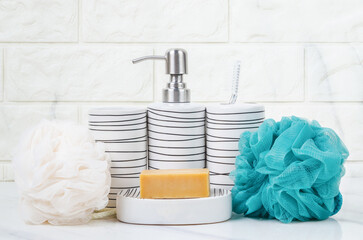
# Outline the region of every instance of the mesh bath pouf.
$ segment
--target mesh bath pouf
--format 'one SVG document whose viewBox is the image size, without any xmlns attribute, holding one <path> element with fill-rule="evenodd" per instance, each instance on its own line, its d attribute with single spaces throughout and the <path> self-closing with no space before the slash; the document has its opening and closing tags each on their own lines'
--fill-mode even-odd
<svg viewBox="0 0 363 240">
<path fill-rule="evenodd" d="M 25 222 L 33 224 L 41 224 L 45 222 L 56 225 L 72 225 L 86 223 L 92 218 L 93 211 L 103 209 L 107 204 L 111 181 L 109 166 L 109 156 L 105 151 L 105 146 L 101 143 L 96 143 L 86 127 L 69 122 L 44 120 L 25 133 L 18 146 L 13 162 L 15 180 L 20 197 L 20 208 Z M 103 214 L 98 213 L 95 218 Z"/>
<path fill-rule="evenodd" d="M 343 161 L 350 155 L 344 144 L 333 130 L 321 127 L 317 121 L 312 122 L 296 117 L 283 117 L 281 121 L 276 123 L 272 118 L 265 121 L 255 133 L 245 132 L 241 137 L 239 143 L 240 154 L 236 159 L 236 169 L 231 174 L 236 186 L 232 189 L 233 199 L 233 212 L 252 217 L 275 218 L 286 224 L 294 220 L 305 221 L 315 219 L 320 220 L 325 219 L 339 211 L 342 203 L 342 197 L 339 191 L 340 180 L 344 173 Z"/>
</svg>

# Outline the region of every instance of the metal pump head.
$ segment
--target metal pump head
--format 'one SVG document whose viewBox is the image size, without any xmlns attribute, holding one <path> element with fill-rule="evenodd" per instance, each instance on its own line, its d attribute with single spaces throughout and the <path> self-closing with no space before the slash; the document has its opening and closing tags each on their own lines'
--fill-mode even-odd
<svg viewBox="0 0 363 240">
<path fill-rule="evenodd" d="M 154 56 L 156 55 L 142 57 L 132 60 L 134 64 L 142 61 L 151 59 L 164 60 L 166 61 L 166 74 L 170 74 L 170 81 L 167 85 L 167 88 L 163 89 L 163 102 L 172 103 L 185 103 L 190 102 L 190 90 L 186 88 L 186 84 L 183 81 L 183 74 L 188 74 L 187 65 L 187 52 L 183 49 L 170 49 L 166 51 L 165 56 Z"/>
</svg>

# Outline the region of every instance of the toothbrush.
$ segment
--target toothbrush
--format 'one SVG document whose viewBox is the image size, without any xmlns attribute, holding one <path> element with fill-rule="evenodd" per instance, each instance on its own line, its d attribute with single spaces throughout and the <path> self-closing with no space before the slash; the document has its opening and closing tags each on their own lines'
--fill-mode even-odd
<svg viewBox="0 0 363 240">
<path fill-rule="evenodd" d="M 234 65 L 233 73 L 232 84 L 232 94 L 228 103 L 225 104 L 235 104 L 236 101 L 238 96 L 239 79 L 241 63 L 240 61 L 236 61 Z"/>
</svg>

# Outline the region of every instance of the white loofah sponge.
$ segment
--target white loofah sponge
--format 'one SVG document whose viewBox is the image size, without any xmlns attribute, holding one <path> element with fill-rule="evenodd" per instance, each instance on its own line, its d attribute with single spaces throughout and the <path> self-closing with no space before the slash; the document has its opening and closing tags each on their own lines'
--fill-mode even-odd
<svg viewBox="0 0 363 240">
<path fill-rule="evenodd" d="M 13 163 L 16 183 L 20 194 L 20 206 L 26 222 L 34 224 L 40 224 L 46 222 L 57 225 L 81 224 L 87 222 L 91 219 L 93 211 L 102 209 L 108 204 L 108 197 L 111 181 L 109 169 L 109 158 L 102 143 L 95 143 L 87 128 L 67 122 L 51 121 L 45 120 L 25 134 L 18 147 Z"/>
</svg>

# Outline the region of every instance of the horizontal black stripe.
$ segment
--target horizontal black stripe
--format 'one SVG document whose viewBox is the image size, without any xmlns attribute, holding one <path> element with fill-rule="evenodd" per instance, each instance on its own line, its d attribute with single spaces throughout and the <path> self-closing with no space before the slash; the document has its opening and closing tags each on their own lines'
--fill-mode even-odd
<svg viewBox="0 0 363 240">
<path fill-rule="evenodd" d="M 200 137 L 188 139 L 174 140 L 175 139 L 171 140 L 162 139 L 154 138 L 149 136 L 149 139 L 160 141 L 172 142 L 176 142 L 189 141 L 201 139 L 204 139 L 205 138 L 204 135 L 201 137 Z"/>
<path fill-rule="evenodd" d="M 206 142 L 208 143 L 209 142 L 236 142 L 234 143 L 239 142 L 239 139 L 237 140 L 238 139 L 234 140 L 208 140 L 207 138 Z"/>
<path fill-rule="evenodd" d="M 205 161 L 204 157 L 203 159 L 191 160 L 165 160 L 153 159 L 149 158 L 149 161 L 160 162 L 196 162 Z"/>
<path fill-rule="evenodd" d="M 255 129 L 260 127 L 258 126 L 254 127 L 250 127 L 242 128 L 244 127 L 236 128 L 217 128 L 207 127 L 207 131 L 208 129 L 217 130 L 224 130 L 222 131 L 227 130 L 236 130 L 251 129 Z"/>
<path fill-rule="evenodd" d="M 159 116 L 175 119 L 180 119 L 189 120 L 187 119 L 194 120 L 199 120 L 197 119 L 201 120 L 205 120 L 205 117 L 197 118 L 190 118 L 176 117 L 168 115 L 166 115 L 154 112 L 155 111 L 148 111 L 151 113 Z"/>
<path fill-rule="evenodd" d="M 244 114 L 259 113 L 266 112 L 263 110 L 259 110 L 261 111 L 244 112 L 240 112 L 226 113 L 215 113 L 206 111 L 207 114 L 218 115 L 231 115 Z"/>
<path fill-rule="evenodd" d="M 211 173 L 210 171 L 210 176 L 229 176 L 229 174 L 228 173 L 224 174 Z"/>
<path fill-rule="evenodd" d="M 212 135 L 208 134 L 205 135 L 211 137 L 216 138 L 230 140 L 238 140 L 241 138 L 236 138 L 222 137 Z"/>
<path fill-rule="evenodd" d="M 138 188 L 141 186 L 134 186 L 132 187 L 112 187 L 109 189 L 129 189 L 134 188 Z"/>
<path fill-rule="evenodd" d="M 206 117 L 206 121 L 209 122 L 211 122 L 207 120 L 210 120 L 218 122 L 230 124 L 230 123 L 234 123 L 238 124 L 240 123 L 244 123 L 244 121 L 249 121 L 247 120 L 228 120 L 222 119 L 224 120 L 212 118 L 208 117 Z M 213 123 L 212 121 L 211 123 Z"/>
<path fill-rule="evenodd" d="M 219 173 L 211 171 L 208 171 L 211 173 L 215 175 L 229 175 L 230 173 L 231 172 L 225 173 Z"/>
<path fill-rule="evenodd" d="M 162 132 L 151 130 L 150 129 L 147 131 L 154 133 L 167 135 L 178 136 L 184 136 L 188 137 L 199 136 L 204 136 L 204 134 L 178 134 L 174 133 Z"/>
<path fill-rule="evenodd" d="M 139 177 L 140 176 L 132 177 L 125 177 L 120 176 L 116 177 L 112 177 L 112 178 L 116 178 L 129 179 L 138 179 Z"/>
<path fill-rule="evenodd" d="M 149 153 L 152 153 L 165 156 L 170 156 L 181 157 L 194 156 L 198 155 L 205 154 L 205 151 L 201 152 L 201 153 L 185 154 L 177 155 L 179 154 L 171 154 L 159 153 L 154 151 L 150 151 L 149 149 Z"/>
<path fill-rule="evenodd" d="M 204 148 L 205 146 L 206 145 L 201 146 L 185 147 L 177 147 L 161 146 L 149 145 L 149 147 L 161 148 L 174 149 L 191 149 L 200 148 Z"/>
<path fill-rule="evenodd" d="M 149 116 L 148 115 L 148 119 L 151 119 L 157 121 L 168 122 L 183 123 L 196 123 L 205 122 L 205 119 L 196 121 L 181 121 L 171 120 L 159 119 L 153 118 Z"/>
<path fill-rule="evenodd" d="M 241 120 L 237 120 L 232 123 L 228 123 L 228 125 L 234 125 L 245 124 L 249 124 L 254 122 L 259 123 L 259 122 L 263 122 L 265 118 L 255 118 L 257 119 Z M 207 120 L 210 118 L 206 117 L 206 121 L 207 123 L 216 124 L 225 125 L 225 123 L 219 123 L 222 122 L 225 120 L 214 120 L 219 122 L 211 122 Z M 236 122 L 238 123 L 233 123 Z"/>
<path fill-rule="evenodd" d="M 238 155 L 234 156 L 217 156 L 206 154 L 206 155 L 210 157 L 221 158 L 236 158 L 237 156 Z"/>
<path fill-rule="evenodd" d="M 146 117 L 146 111 L 144 112 L 129 114 L 89 114 L 89 116 L 112 116 L 110 117 L 115 116 L 121 116 L 119 117 L 126 116 L 131 116 L 145 114 Z"/>
<path fill-rule="evenodd" d="M 106 151 L 104 152 L 111 153 L 144 153 L 145 152 L 146 154 L 147 150 L 143 150 L 141 151 Z"/>
<path fill-rule="evenodd" d="M 235 163 L 230 163 L 220 162 L 212 161 L 207 159 L 206 162 L 208 163 L 209 162 L 217 164 L 230 165 L 235 165 Z"/>
<path fill-rule="evenodd" d="M 170 128 L 184 128 L 182 129 L 187 128 L 194 128 L 201 127 L 205 127 L 205 124 L 196 126 L 167 126 L 163 125 L 155 124 L 148 122 L 148 126 L 149 125 L 161 127 Z"/>
<path fill-rule="evenodd" d="M 111 167 L 111 169 L 116 169 L 131 168 L 137 168 L 144 167 L 148 164 L 144 164 L 144 165 L 133 166 L 127 167 Z"/>
<path fill-rule="evenodd" d="M 119 174 L 111 174 L 111 177 L 123 176 L 132 175 L 138 175 L 142 172 L 135 172 L 137 173 L 133 173 Z"/>
<path fill-rule="evenodd" d="M 160 169 L 158 168 L 154 168 L 156 167 L 149 166 L 149 169 L 158 170 Z"/>
<path fill-rule="evenodd" d="M 89 124 L 94 123 L 111 123 L 124 122 L 128 122 L 144 119 L 146 119 L 146 114 L 145 116 L 133 119 L 122 120 L 118 120 L 104 121 L 89 121 L 88 120 Z"/>
<path fill-rule="evenodd" d="M 206 109 L 197 111 L 185 112 L 172 111 L 166 110 L 156 109 L 154 108 L 148 107 L 148 112 L 149 110 L 156 111 L 164 112 L 175 113 L 179 113 L 177 114 L 182 113 L 180 114 L 189 113 L 194 113 L 205 112 L 205 110 Z"/>
<path fill-rule="evenodd" d="M 122 131 L 133 131 L 146 129 L 148 127 L 143 127 L 143 128 L 127 129 L 118 130 L 116 129 L 106 129 L 108 130 L 100 129 L 93 129 L 89 128 L 89 130 L 94 131 L 113 131 L 117 132 Z"/>
<path fill-rule="evenodd" d="M 222 149 L 212 148 L 207 146 L 206 148 L 209 149 L 219 151 L 240 151 L 238 149 L 232 150 L 234 149 Z"/>
<path fill-rule="evenodd" d="M 115 143 L 115 142 L 119 143 L 123 142 L 121 143 L 127 143 L 128 141 L 142 138 L 146 138 L 147 137 L 147 133 L 146 135 L 139 137 L 132 138 L 120 139 L 104 140 L 97 139 L 94 141 L 98 142 L 100 141 L 106 143 L 110 142 L 111 143 Z"/>
<path fill-rule="evenodd" d="M 234 184 L 224 184 L 214 183 L 210 182 L 211 185 L 215 185 L 224 186 L 234 186 Z"/>
<path fill-rule="evenodd" d="M 131 126 L 144 124 L 148 123 L 146 121 L 144 122 L 131 124 L 127 124 L 121 125 L 123 124 L 119 125 L 105 125 L 93 124 L 89 124 L 89 126 L 96 127 L 106 127 L 117 126 L 122 127 L 127 126 Z"/>
<path fill-rule="evenodd" d="M 147 142 L 146 138 L 145 140 L 133 141 L 129 141 L 125 142 L 121 141 L 121 142 L 116 141 L 114 142 L 115 141 L 109 142 L 110 141 L 107 142 L 108 144 L 113 143 L 123 144 L 126 143 L 136 143 L 143 142 Z"/>
<path fill-rule="evenodd" d="M 142 160 L 147 158 L 147 156 L 145 156 L 145 157 L 133 159 L 123 160 L 113 160 L 112 158 L 111 162 L 126 162 L 135 161 Z"/>
</svg>

